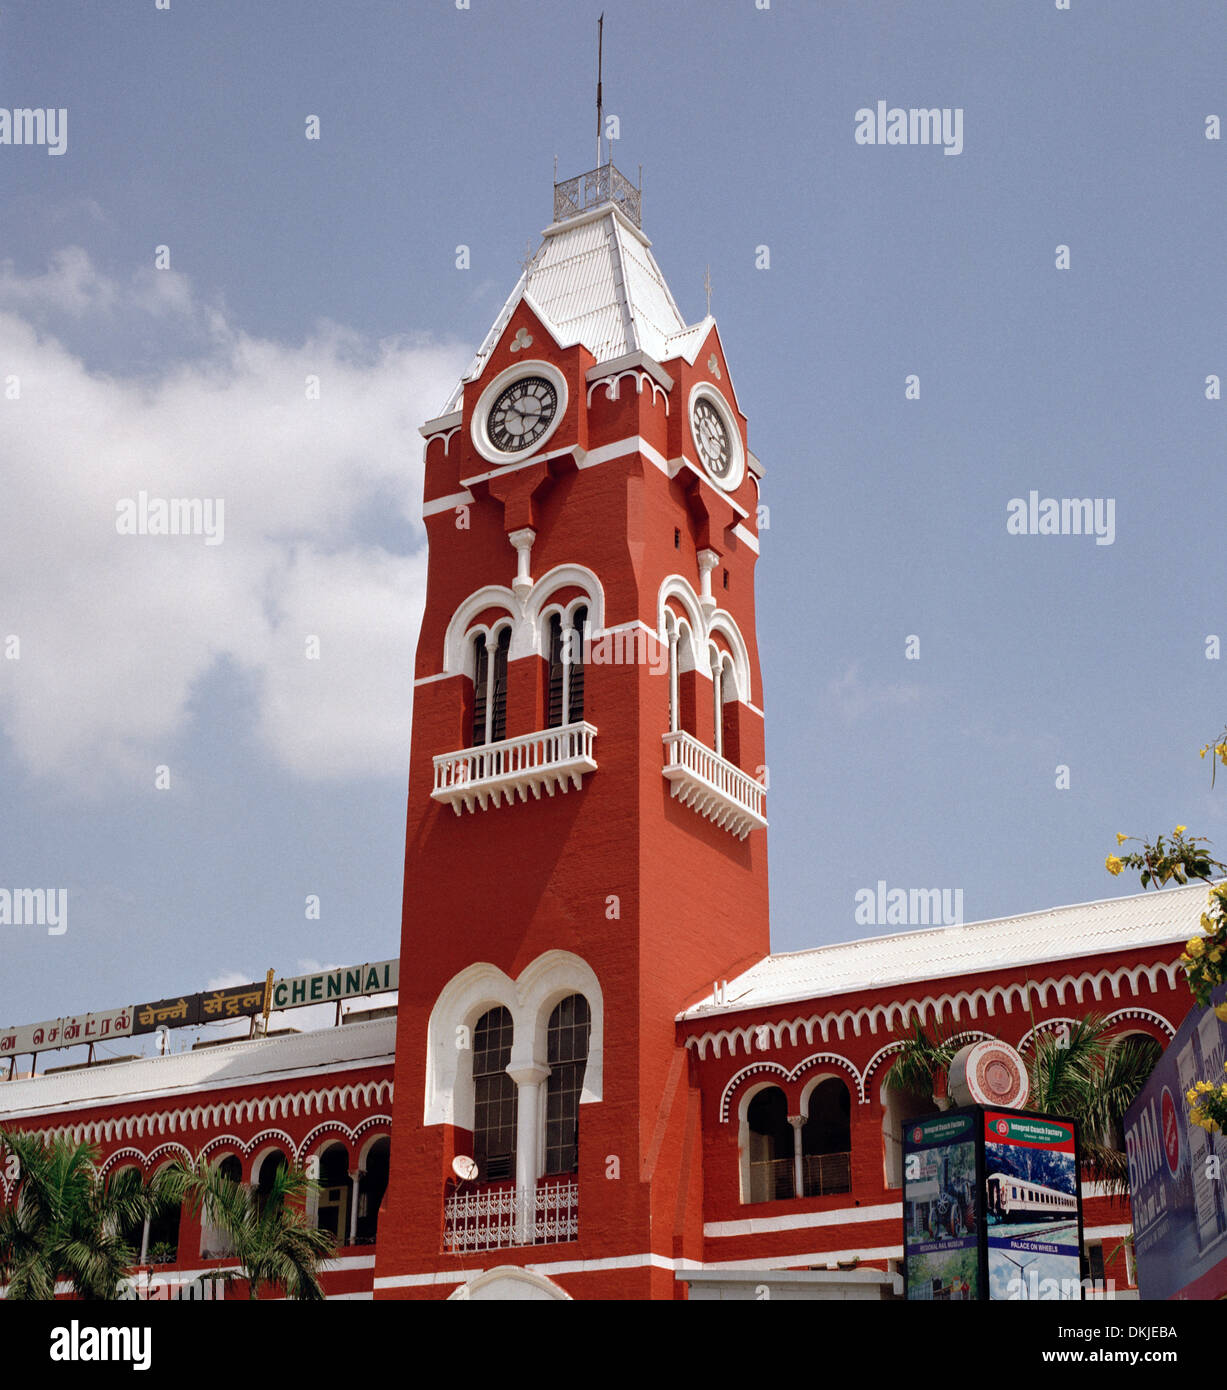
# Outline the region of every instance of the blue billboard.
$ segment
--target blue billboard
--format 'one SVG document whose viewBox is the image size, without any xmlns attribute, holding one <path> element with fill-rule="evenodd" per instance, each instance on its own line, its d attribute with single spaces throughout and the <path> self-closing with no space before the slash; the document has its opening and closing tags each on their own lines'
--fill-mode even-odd
<svg viewBox="0 0 1227 1390">
<path fill-rule="evenodd" d="M 1222 1082 L 1227 1055 L 1227 1026 L 1211 1008 L 1190 1010 L 1144 1088 L 1126 1114 L 1125 1125 L 1138 1286 L 1143 1300 L 1214 1299 L 1227 1296 L 1227 1138 L 1221 1132 L 1209 1133 L 1189 1121 L 1186 1094 L 1199 1080 Z M 1214 991 L 1212 1005 L 1227 1001 L 1227 984 Z"/>
</svg>

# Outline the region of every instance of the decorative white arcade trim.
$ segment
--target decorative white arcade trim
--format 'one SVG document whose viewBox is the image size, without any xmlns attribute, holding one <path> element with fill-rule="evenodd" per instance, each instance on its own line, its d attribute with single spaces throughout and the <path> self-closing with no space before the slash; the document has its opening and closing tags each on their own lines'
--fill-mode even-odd
<svg viewBox="0 0 1227 1390">
<path fill-rule="evenodd" d="M 223 1125 L 312 1114 L 325 1114 L 335 1110 L 392 1100 L 393 1084 L 389 1079 L 282 1095 L 257 1098 L 96 1120 L 74 1125 L 62 1125 L 30 1131 L 47 1138 L 57 1135 L 70 1135 L 78 1142 L 101 1143 L 116 1139 L 160 1135 L 185 1130 L 207 1129 Z"/>
<path fill-rule="evenodd" d="M 814 1054 L 804 1059 L 790 1070 L 778 1063 L 765 1061 L 752 1064 L 736 1073 L 727 1083 L 721 1095 L 719 1105 L 719 1117 L 721 1122 L 728 1122 L 732 1098 L 743 1082 L 756 1075 L 778 1075 L 784 1082 L 791 1082 L 810 1069 L 824 1064 L 840 1067 L 851 1076 L 859 1101 L 866 1104 L 868 1099 L 863 1079 L 856 1067 L 851 1061 L 837 1054 L 823 1052 Z M 807 1114 L 807 1108 L 803 1107 L 802 1114 Z"/>
<path fill-rule="evenodd" d="M 665 762 L 662 772 L 672 785 L 672 796 L 744 841 L 751 830 L 766 828 L 767 822 L 763 814 L 765 792 L 761 783 L 704 745 L 683 729 L 663 735 Z"/>
<path fill-rule="evenodd" d="M 700 1060 L 705 1058 L 710 1045 L 713 1057 L 720 1057 L 726 1044 L 731 1056 L 742 1050 L 748 1057 L 754 1054 L 756 1040 L 766 1025 L 781 1039 L 785 1031 L 794 1047 L 802 1037 L 812 1045 L 816 1035 L 825 1043 L 834 1035 L 842 1042 L 848 1029 L 855 1038 L 865 1030 L 871 1035 L 904 1027 L 913 1013 L 923 1022 L 939 1023 L 947 1009 L 951 1018 L 958 1020 L 964 1007 L 973 1019 L 978 1017 L 978 1006 L 982 1003 L 988 1016 L 994 1016 L 997 1003 L 1004 1014 L 1028 1008 L 1026 989 L 1019 983 L 1001 986 L 897 1000 L 847 1010 L 707 1031 L 687 1038 L 684 1046 L 696 1048 Z M 1028 985 L 1042 1008 L 1047 1006 L 1048 993 L 1055 993 L 1057 1004 L 1064 1004 L 1067 990 L 1080 1005 L 1088 988 L 1098 1002 L 1107 986 L 1113 998 L 1120 998 L 1125 983 L 1136 997 L 1143 977 L 1155 992 L 1158 980 L 1165 977 L 1169 989 L 1177 989 L 1178 961 L 1158 961 L 1148 964 L 1052 977 Z"/>
<path fill-rule="evenodd" d="M 1105 1028 L 1132 1020 L 1145 1021 L 1155 1026 L 1169 1039 L 1174 1037 L 1176 1029 L 1169 1021 L 1155 1011 L 1137 1007 L 1118 1010 L 1102 1018 Z M 1055 1030 L 1064 1026 L 1075 1028 L 1083 1021 L 1072 1017 L 1054 1017 L 1042 1021 L 1027 1031 L 1017 1045 L 1017 1050 L 1021 1053 L 1033 1045 L 1037 1036 L 1042 1033 Z"/>
<path fill-rule="evenodd" d="M 597 769 L 592 747 L 597 728 L 585 721 L 473 748 L 437 755 L 433 758 L 435 778 L 432 798 L 451 805 L 456 815 L 516 800 L 527 801 L 529 793 L 539 801 L 543 789 L 551 798 L 556 790 L 581 789 L 583 776 Z"/>
<path fill-rule="evenodd" d="M 445 1201 L 444 1252 L 458 1254 L 528 1245 L 565 1243 L 579 1239 L 578 1182 L 539 1182 L 534 1190 L 508 1187 L 484 1192 L 452 1195 Z"/>
</svg>

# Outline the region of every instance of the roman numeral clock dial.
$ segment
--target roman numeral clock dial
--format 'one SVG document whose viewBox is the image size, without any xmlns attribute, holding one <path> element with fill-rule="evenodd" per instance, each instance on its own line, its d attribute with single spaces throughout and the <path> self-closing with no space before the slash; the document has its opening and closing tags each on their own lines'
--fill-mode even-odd
<svg viewBox="0 0 1227 1390">
<path fill-rule="evenodd" d="M 487 424 L 488 439 L 499 450 L 506 453 L 523 452 L 545 435 L 557 412 L 557 394 L 552 383 L 541 377 L 527 377 L 514 382 L 499 394 L 490 411 Z"/>
</svg>

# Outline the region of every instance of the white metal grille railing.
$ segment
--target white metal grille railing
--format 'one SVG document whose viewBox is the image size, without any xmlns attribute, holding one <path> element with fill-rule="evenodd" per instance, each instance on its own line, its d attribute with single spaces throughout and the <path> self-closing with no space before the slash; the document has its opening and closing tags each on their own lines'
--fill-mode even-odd
<svg viewBox="0 0 1227 1390">
<path fill-rule="evenodd" d="M 578 215 L 589 208 L 606 203 L 614 203 L 629 217 L 636 227 L 641 227 L 641 191 L 610 163 L 554 185 L 554 221 L 559 222 Z"/>
<path fill-rule="evenodd" d="M 743 840 L 753 828 L 765 828 L 765 790 L 762 784 L 706 746 L 686 731 L 678 730 L 664 735 L 665 757 L 664 775 L 672 784 L 672 795 Z"/>
<path fill-rule="evenodd" d="M 446 1199 L 444 1215 L 444 1252 L 467 1253 L 521 1246 L 570 1242 L 578 1239 L 578 1182 L 538 1183 L 534 1191 L 509 1187 L 454 1195 Z"/>
<path fill-rule="evenodd" d="M 435 756 L 432 798 L 452 804 L 456 813 L 516 799 L 527 800 L 530 793 L 539 800 L 542 789 L 552 796 L 556 790 L 581 787 L 583 774 L 596 769 L 593 749 L 597 728 L 584 720 L 566 725 L 490 744 Z"/>
</svg>

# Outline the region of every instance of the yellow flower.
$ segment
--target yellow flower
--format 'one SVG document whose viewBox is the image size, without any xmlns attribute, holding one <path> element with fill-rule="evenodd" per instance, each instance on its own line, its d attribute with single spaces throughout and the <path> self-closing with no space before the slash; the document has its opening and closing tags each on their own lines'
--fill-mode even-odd
<svg viewBox="0 0 1227 1390">
<path fill-rule="evenodd" d="M 1202 1080 L 1195 1083 L 1195 1091 L 1203 1093 L 1214 1090 L 1213 1084 L 1204 1080 Z"/>
<path fill-rule="evenodd" d="M 1121 833 L 1117 833 L 1116 838 L 1119 845 L 1125 842 L 1129 837 Z"/>
<path fill-rule="evenodd" d="M 1193 1089 L 1191 1089 L 1186 1092 L 1186 1102 L 1191 1106 L 1195 1105 L 1198 1093 Z"/>
<path fill-rule="evenodd" d="M 1184 825 L 1178 825 L 1175 829 L 1174 833 L 1178 836 L 1183 834 L 1186 828 Z"/>
<path fill-rule="evenodd" d="M 1105 868 L 1113 875 L 1119 875 L 1123 867 L 1123 863 L 1117 856 L 1109 855 L 1105 861 Z"/>
<path fill-rule="evenodd" d="M 1203 938 L 1199 937 L 1194 937 L 1186 943 L 1186 951 L 1190 957 L 1196 959 L 1202 956 L 1205 950 L 1205 943 Z"/>
</svg>

